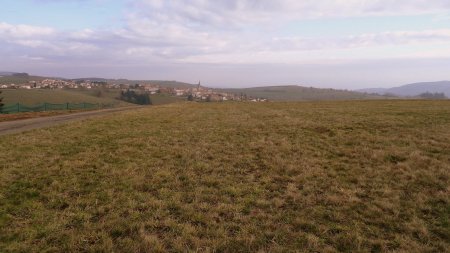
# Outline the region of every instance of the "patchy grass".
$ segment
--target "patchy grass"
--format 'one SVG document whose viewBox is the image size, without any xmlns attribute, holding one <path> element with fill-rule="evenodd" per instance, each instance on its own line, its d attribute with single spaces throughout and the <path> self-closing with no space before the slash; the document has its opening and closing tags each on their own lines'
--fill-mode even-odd
<svg viewBox="0 0 450 253">
<path fill-rule="evenodd" d="M 121 113 L 22 134 L 0 137 L 0 252 L 7 252 L 168 252 L 192 251 L 209 252 L 283 252 L 295 251 L 336 252 L 448 252 L 450 245 L 449 218 L 450 214 L 449 189 L 450 153 L 450 101 L 366 101 L 361 102 L 274 103 L 180 103 Z"/>
</svg>

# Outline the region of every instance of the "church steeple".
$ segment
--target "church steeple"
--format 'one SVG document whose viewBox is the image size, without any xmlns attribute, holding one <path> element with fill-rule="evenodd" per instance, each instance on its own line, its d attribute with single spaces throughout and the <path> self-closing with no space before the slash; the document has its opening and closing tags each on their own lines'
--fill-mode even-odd
<svg viewBox="0 0 450 253">
<path fill-rule="evenodd" d="M 200 80 L 197 86 L 198 91 L 199 90 L 201 86 L 201 83 Z"/>
</svg>

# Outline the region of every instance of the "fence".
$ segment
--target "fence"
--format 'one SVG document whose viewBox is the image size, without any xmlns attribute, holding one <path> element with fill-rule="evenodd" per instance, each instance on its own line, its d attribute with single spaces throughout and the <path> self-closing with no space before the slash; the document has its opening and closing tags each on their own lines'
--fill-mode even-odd
<svg viewBox="0 0 450 253">
<path fill-rule="evenodd" d="M 58 104 L 46 103 L 30 106 L 18 103 L 16 104 L 5 105 L 2 107 L 0 107 L 0 113 L 7 114 L 13 113 L 28 112 L 54 111 L 57 110 L 88 110 L 108 108 L 112 108 L 116 106 L 116 103 L 107 104 L 103 104 L 97 103 L 98 104 L 86 103 L 70 103 Z"/>
</svg>

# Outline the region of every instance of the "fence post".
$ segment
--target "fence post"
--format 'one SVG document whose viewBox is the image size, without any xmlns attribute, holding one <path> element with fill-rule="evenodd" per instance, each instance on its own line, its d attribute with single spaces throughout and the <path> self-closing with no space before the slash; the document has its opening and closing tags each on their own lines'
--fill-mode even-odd
<svg viewBox="0 0 450 253">
<path fill-rule="evenodd" d="M 44 111 L 47 111 L 47 103 L 44 103 Z"/>
<path fill-rule="evenodd" d="M 19 114 L 20 110 L 20 103 L 17 103 L 17 111 Z"/>
<path fill-rule="evenodd" d="M 66 110 L 69 110 L 69 103 L 66 103 Z"/>
</svg>

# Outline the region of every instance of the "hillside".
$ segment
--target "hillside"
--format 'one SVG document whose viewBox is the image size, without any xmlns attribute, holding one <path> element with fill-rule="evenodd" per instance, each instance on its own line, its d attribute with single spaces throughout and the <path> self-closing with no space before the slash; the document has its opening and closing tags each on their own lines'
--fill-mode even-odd
<svg viewBox="0 0 450 253">
<path fill-rule="evenodd" d="M 50 103 L 80 103 L 84 102 L 89 103 L 103 103 L 107 104 L 112 103 L 118 103 L 119 101 L 110 96 L 105 95 L 104 97 L 96 97 L 91 93 L 85 93 L 66 90 L 33 89 L 32 90 L 20 89 L 2 89 L 2 97 L 4 97 L 3 103 L 8 104 L 23 103 L 21 104 L 31 105 L 43 103 L 45 102 Z M 126 103 L 120 101 L 120 104 L 126 104 Z"/>
<path fill-rule="evenodd" d="M 0 84 L 20 84 L 27 83 L 30 81 L 41 81 L 47 79 L 47 77 L 35 76 L 14 76 L 10 75 L 8 76 L 4 76 L 0 75 Z"/>
<path fill-rule="evenodd" d="M 15 72 L 1 71 L 0 72 L 0 76 L 10 76 L 14 74 L 15 74 Z"/>
<path fill-rule="evenodd" d="M 425 82 L 409 84 L 397 87 L 391 88 L 376 88 L 362 89 L 357 91 L 369 93 L 384 94 L 391 94 L 399 96 L 410 97 L 414 97 L 426 92 L 433 93 L 443 93 L 450 98 L 450 81 L 442 81 L 438 82 Z"/>
<path fill-rule="evenodd" d="M 448 218 L 450 205 L 449 183 L 450 101 L 373 100 L 369 101 L 273 103 L 183 103 L 147 108 L 20 134 L 0 137 L 2 167 L 0 172 L 0 252 L 298 252 L 447 252 L 450 247 Z"/>
<path fill-rule="evenodd" d="M 222 91 L 239 94 L 243 93 L 249 96 L 263 98 L 267 98 L 271 100 L 282 101 L 297 101 L 320 100 L 344 100 L 365 99 L 380 98 L 380 96 L 375 96 L 364 94 L 357 92 L 341 90 L 329 89 L 322 89 L 309 87 L 295 86 L 273 86 L 269 87 L 261 87 L 238 89 L 225 89 Z"/>
</svg>

